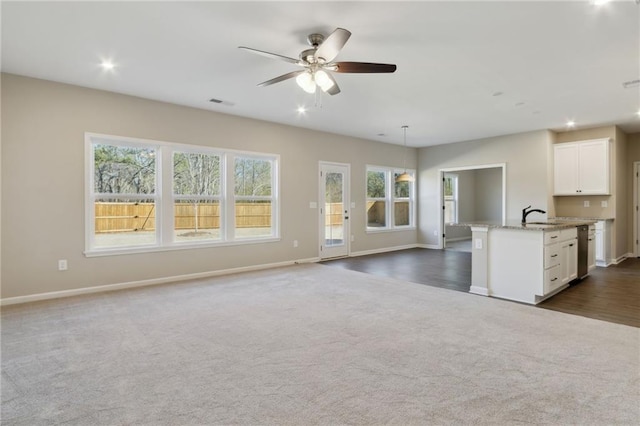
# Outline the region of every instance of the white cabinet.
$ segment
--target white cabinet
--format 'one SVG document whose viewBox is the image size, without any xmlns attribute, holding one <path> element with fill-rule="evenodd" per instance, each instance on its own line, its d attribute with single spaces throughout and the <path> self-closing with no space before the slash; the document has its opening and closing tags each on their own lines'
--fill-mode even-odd
<svg viewBox="0 0 640 426">
<path fill-rule="evenodd" d="M 545 233 L 545 254 L 549 252 L 549 263 L 545 262 L 545 270 L 558 265 L 557 273 L 557 282 L 545 283 L 545 294 L 572 281 L 577 278 L 577 228 L 569 228 Z"/>
<path fill-rule="evenodd" d="M 577 248 L 577 229 L 573 227 L 573 229 L 561 231 L 560 251 L 561 267 L 561 284 L 567 284 L 577 278 L 577 257 L 578 253 Z"/>
<path fill-rule="evenodd" d="M 611 256 L 611 220 L 601 220 L 595 223 L 595 230 L 594 234 L 595 238 L 595 262 L 597 266 L 606 267 L 613 263 Z"/>
<path fill-rule="evenodd" d="M 597 139 L 588 141 L 554 144 L 554 195 L 610 195 L 610 143 L 609 139 Z"/>
<path fill-rule="evenodd" d="M 588 235 L 588 271 L 595 269 L 596 265 L 596 246 L 595 225 L 590 225 Z"/>
</svg>

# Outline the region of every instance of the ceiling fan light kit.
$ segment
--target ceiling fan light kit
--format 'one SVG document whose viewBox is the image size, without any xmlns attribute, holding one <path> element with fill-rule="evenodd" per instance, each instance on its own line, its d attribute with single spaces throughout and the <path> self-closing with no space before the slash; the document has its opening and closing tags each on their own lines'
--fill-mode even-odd
<svg viewBox="0 0 640 426">
<path fill-rule="evenodd" d="M 314 33 L 307 36 L 307 41 L 312 47 L 301 52 L 298 59 L 242 46 L 238 48 L 261 55 L 285 61 L 303 67 L 303 70 L 295 71 L 282 75 L 258 84 L 261 87 L 271 85 L 295 77 L 297 84 L 308 93 L 315 93 L 317 86 L 325 93 L 332 95 L 340 93 L 340 88 L 330 72 L 349 73 L 394 73 L 397 65 L 391 64 L 368 63 L 362 62 L 332 62 L 347 42 L 352 33 L 342 28 L 338 28 L 325 38 L 322 34 Z"/>
</svg>

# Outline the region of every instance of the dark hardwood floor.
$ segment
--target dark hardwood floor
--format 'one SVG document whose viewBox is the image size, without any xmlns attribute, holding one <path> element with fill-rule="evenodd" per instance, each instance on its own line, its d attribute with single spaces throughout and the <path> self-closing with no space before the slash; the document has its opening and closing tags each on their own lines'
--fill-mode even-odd
<svg viewBox="0 0 640 426">
<path fill-rule="evenodd" d="M 640 258 L 629 258 L 619 264 L 603 268 L 598 267 L 594 270 L 584 279 L 573 284 L 569 288 L 537 305 L 542 308 L 633 326 L 640 327 Z"/>
<path fill-rule="evenodd" d="M 465 292 L 469 292 L 471 281 L 471 253 L 446 250 L 434 250 L 418 248 L 410 249 L 364 256 L 337 259 L 321 262 L 325 265 L 363 272 L 402 280 Z"/>
<path fill-rule="evenodd" d="M 619 264 L 604 268 L 597 268 L 586 278 L 572 285 L 567 289 L 538 305 L 538 307 L 636 327 L 640 327 L 640 258 L 630 258 Z M 471 278 L 471 253 L 447 250 L 436 250 L 415 248 L 406 250 L 363 256 L 324 261 L 323 265 L 348 269 L 458 291 L 469 292 Z"/>
</svg>

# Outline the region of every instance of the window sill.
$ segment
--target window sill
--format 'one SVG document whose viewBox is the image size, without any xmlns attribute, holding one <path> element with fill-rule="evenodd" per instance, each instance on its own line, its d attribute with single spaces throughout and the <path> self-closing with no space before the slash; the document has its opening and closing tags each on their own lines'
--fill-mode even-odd
<svg viewBox="0 0 640 426">
<path fill-rule="evenodd" d="M 234 241 L 218 242 L 212 243 L 208 242 L 204 243 L 192 243 L 176 244 L 169 246 L 142 246 L 127 248 L 99 249 L 88 250 L 84 251 L 85 257 L 97 257 L 147 253 L 171 251 L 224 247 L 243 245 L 269 243 L 281 241 L 281 237 L 266 237 L 259 239 L 242 240 L 240 239 Z"/>
<path fill-rule="evenodd" d="M 409 231 L 413 231 L 417 229 L 415 226 L 406 226 L 406 227 L 384 228 L 367 228 L 365 233 L 369 233 L 373 234 L 377 233 L 396 232 Z"/>
</svg>

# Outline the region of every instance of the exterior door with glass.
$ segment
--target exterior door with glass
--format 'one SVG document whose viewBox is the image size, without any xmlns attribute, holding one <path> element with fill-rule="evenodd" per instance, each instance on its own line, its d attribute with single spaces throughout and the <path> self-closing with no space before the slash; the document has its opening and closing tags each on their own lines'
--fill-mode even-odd
<svg viewBox="0 0 640 426">
<path fill-rule="evenodd" d="M 350 235 L 349 220 L 349 181 L 349 164 L 329 163 L 322 162 L 320 166 L 320 255 L 320 259 L 348 256 Z"/>
</svg>

